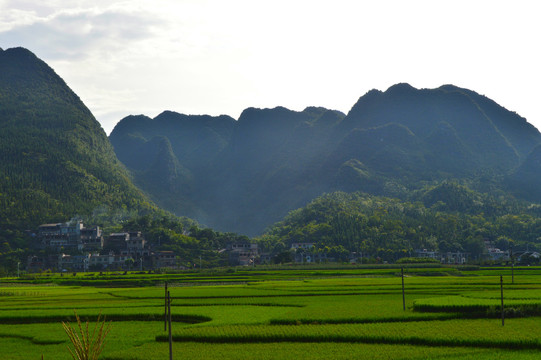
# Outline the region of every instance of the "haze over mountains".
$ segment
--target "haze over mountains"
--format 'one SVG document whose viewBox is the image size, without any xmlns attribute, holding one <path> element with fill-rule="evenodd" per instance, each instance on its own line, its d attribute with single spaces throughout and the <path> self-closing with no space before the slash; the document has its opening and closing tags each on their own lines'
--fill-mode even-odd
<svg viewBox="0 0 541 360">
<path fill-rule="evenodd" d="M 537 185 L 541 169 L 541 133 L 518 114 L 509 111 L 489 99 L 470 90 L 448 85 L 435 89 L 416 89 L 406 84 L 397 84 L 384 92 L 373 90 L 362 96 L 348 114 L 313 106 L 298 112 L 279 107 L 272 109 L 246 109 L 236 122 L 232 117 L 189 116 L 167 111 L 152 119 L 142 115 L 126 117 L 119 122 L 109 137 L 118 157 L 132 173 L 136 184 L 153 198 L 157 204 L 177 214 L 188 216 L 216 229 L 255 235 L 284 217 L 289 211 L 302 206 L 321 194 L 336 191 L 362 191 L 379 195 L 406 198 L 410 192 L 424 185 L 454 179 L 466 182 L 477 190 L 485 192 L 509 192 L 530 201 L 541 201 L 541 191 Z"/>
</svg>

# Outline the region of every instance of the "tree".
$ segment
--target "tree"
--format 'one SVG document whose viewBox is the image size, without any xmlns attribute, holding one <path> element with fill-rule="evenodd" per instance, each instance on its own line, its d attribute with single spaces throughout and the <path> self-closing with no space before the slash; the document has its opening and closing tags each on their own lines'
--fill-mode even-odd
<svg viewBox="0 0 541 360">
<path fill-rule="evenodd" d="M 130 271 L 132 266 L 133 266 L 134 262 L 134 259 L 133 258 L 129 258 L 125 260 L 125 264 L 128 268 L 129 272 Z"/>
<path fill-rule="evenodd" d="M 281 264 L 288 263 L 292 262 L 292 254 L 291 252 L 287 250 L 288 251 L 283 251 L 279 253 L 273 257 L 273 262 L 276 264 Z"/>
</svg>

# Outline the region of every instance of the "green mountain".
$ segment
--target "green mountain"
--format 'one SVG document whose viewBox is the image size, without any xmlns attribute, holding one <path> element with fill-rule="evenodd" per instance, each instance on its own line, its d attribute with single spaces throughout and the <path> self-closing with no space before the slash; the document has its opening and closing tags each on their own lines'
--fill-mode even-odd
<svg viewBox="0 0 541 360">
<path fill-rule="evenodd" d="M 526 158 L 524 162 L 507 178 L 508 189 L 520 197 L 529 199 L 536 202 L 541 203 L 541 188 L 539 184 L 541 177 L 541 145 L 537 145 Z"/>
<path fill-rule="evenodd" d="M 237 121 L 229 117 L 190 116 L 166 112 L 153 119 L 131 116 L 121 120 L 110 135 L 110 139 L 120 160 L 134 173 L 136 183 L 153 197 L 158 204 L 178 214 L 194 218 L 202 223 L 222 230 L 253 234 L 281 218 L 289 209 L 301 206 L 322 192 L 319 183 L 307 184 L 305 179 L 319 170 L 322 141 L 326 141 L 328 132 L 345 117 L 343 113 L 315 107 L 296 112 L 284 108 L 268 109 L 246 109 Z M 147 175 L 151 170 L 149 156 L 159 162 L 174 156 L 183 174 L 178 180 L 176 190 L 171 193 L 150 180 Z M 169 157 L 152 157 L 147 149 L 158 139 L 166 138 L 170 141 L 173 154 Z M 275 201 L 276 194 L 280 194 L 279 201 Z M 292 187 L 292 183 L 300 184 Z"/>
<path fill-rule="evenodd" d="M 418 90 L 407 84 L 398 84 L 383 92 L 373 91 L 359 100 L 339 127 L 340 137 L 355 128 L 368 129 L 378 128 L 390 124 L 402 125 L 412 132 L 418 144 L 418 148 L 421 152 L 415 162 L 428 173 L 423 175 L 428 177 L 433 172 L 451 172 L 462 171 L 465 175 L 481 171 L 505 171 L 516 166 L 541 139 L 539 132 L 519 116 L 500 107 L 494 110 L 495 104 L 473 92 L 448 85 L 432 90 L 426 89 Z M 402 145 L 398 142 L 380 137 L 381 143 L 378 151 L 385 151 L 391 146 L 390 153 L 397 153 L 392 147 Z M 414 149 L 402 149 L 408 157 Z M 416 172 L 420 169 L 412 168 Z"/>
<path fill-rule="evenodd" d="M 41 223 L 66 221 L 76 215 L 83 216 L 99 212 L 110 214 L 120 211 L 127 212 L 153 208 L 148 199 L 132 183 L 124 166 L 118 161 L 106 134 L 90 112 L 77 96 L 51 68 L 28 50 L 21 48 L 13 48 L 0 52 L 0 244 L 7 239 L 12 246 L 23 239 L 22 230 L 33 229 Z"/>
<path fill-rule="evenodd" d="M 207 209 L 211 204 L 206 205 L 211 189 L 207 189 L 207 183 L 213 179 L 207 179 L 208 170 L 217 160 L 217 156 L 229 144 L 233 131 L 235 120 L 227 116 L 212 117 L 208 116 L 189 116 L 167 111 L 152 119 L 145 116 L 130 116 L 120 121 L 109 137 L 118 157 L 133 173 L 135 183 L 148 194 L 158 205 L 175 213 L 205 221 L 208 220 Z"/>
<path fill-rule="evenodd" d="M 539 213 L 541 198 L 538 181 L 541 175 L 541 134 L 526 120 L 473 91 L 448 85 L 435 89 L 416 89 L 406 84 L 397 84 L 384 92 L 373 90 L 361 97 L 348 114 L 313 106 L 297 112 L 281 107 L 270 109 L 247 108 L 237 120 L 227 116 L 195 116 L 166 111 L 152 119 L 142 115 L 126 117 L 117 124 L 109 139 L 84 104 L 52 69 L 26 49 L 17 48 L 0 52 L 0 256 L 9 257 L 11 270 L 24 254 L 13 250 L 29 246 L 24 231 L 44 222 L 60 222 L 75 216 L 123 219 L 125 229 L 135 226 L 148 232 L 148 238 L 194 261 L 204 252 L 205 260 L 222 263 L 213 250 L 237 239 L 248 241 L 246 237 L 199 228 L 187 220 L 190 236 L 185 235 L 186 227 L 151 204 L 152 200 L 164 208 L 220 230 L 251 235 L 264 233 L 262 247 L 279 253 L 291 241 L 316 241 L 318 249 L 338 258 L 359 250 L 392 261 L 420 247 L 447 251 L 459 250 L 481 255 L 486 238 L 502 248 L 511 244 L 539 246 Z"/>
<path fill-rule="evenodd" d="M 479 193 L 455 182 L 444 182 L 436 186 L 429 186 L 412 193 L 408 200 L 376 196 L 358 192 L 348 193 L 336 192 L 319 196 L 304 207 L 292 211 L 282 220 L 269 229 L 260 241 L 265 250 L 276 253 L 288 249 L 293 242 L 314 243 L 314 248 L 309 252 L 347 261 L 351 252 L 362 253 L 364 257 L 393 262 L 403 257 L 414 257 L 416 248 L 443 253 L 450 252 L 466 252 L 469 260 L 482 260 L 487 253 L 486 240 L 503 251 L 535 250 L 541 248 L 538 232 L 541 227 L 541 218 L 525 204 L 510 197 L 494 196 Z"/>
<path fill-rule="evenodd" d="M 416 89 L 407 84 L 397 84 L 384 91 L 372 90 L 360 98 L 347 115 L 336 111 L 313 107 L 297 112 L 280 107 L 272 109 L 246 109 L 237 121 L 225 116 L 215 118 L 190 116 L 166 112 L 153 119 L 131 116 L 122 120 L 111 134 L 110 139 L 120 160 L 133 172 L 137 183 L 161 205 L 181 215 L 190 216 L 214 228 L 253 235 L 260 233 L 268 226 L 281 219 L 291 210 L 303 206 L 321 194 L 336 191 L 362 191 L 378 195 L 406 198 L 408 194 L 426 185 L 453 179 L 466 182 L 479 191 L 509 191 L 528 200 L 538 201 L 538 195 L 520 189 L 535 188 L 541 171 L 536 164 L 533 149 L 541 144 L 541 133 L 523 118 L 473 91 L 449 85 L 434 89 Z M 156 157 L 154 142 L 169 140 L 171 152 Z M 156 162 L 165 162 L 159 168 L 169 169 L 169 175 L 163 174 L 153 180 L 148 174 L 155 173 Z M 170 179 L 170 184 L 163 184 L 164 179 Z"/>
</svg>

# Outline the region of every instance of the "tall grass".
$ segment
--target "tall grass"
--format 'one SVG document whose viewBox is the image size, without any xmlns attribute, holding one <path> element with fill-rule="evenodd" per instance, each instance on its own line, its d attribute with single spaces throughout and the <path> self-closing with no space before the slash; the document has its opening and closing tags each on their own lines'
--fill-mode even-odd
<svg viewBox="0 0 541 360">
<path fill-rule="evenodd" d="M 77 322 L 77 328 L 73 328 L 69 322 L 68 323 L 62 322 L 62 325 L 73 346 L 73 349 L 69 347 L 68 348 L 74 360 L 97 360 L 104 347 L 106 338 L 111 329 L 111 321 L 106 326 L 105 318 L 101 321 L 101 312 L 91 333 L 89 327 L 89 322 L 87 322 L 83 325 L 77 313 L 75 311 L 75 315 Z"/>
</svg>

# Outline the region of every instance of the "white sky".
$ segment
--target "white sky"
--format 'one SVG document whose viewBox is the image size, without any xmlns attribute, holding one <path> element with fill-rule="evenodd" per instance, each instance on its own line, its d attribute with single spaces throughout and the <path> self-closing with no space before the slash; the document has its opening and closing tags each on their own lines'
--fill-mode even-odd
<svg viewBox="0 0 541 360">
<path fill-rule="evenodd" d="M 226 0 L 0 0 L 0 48 L 26 47 L 50 65 L 85 102 L 108 134 L 120 119 L 130 114 L 143 114 L 153 117 L 165 110 L 189 114 L 230 115 L 236 119 L 246 107 L 267 107 L 284 106 L 293 110 L 301 110 L 308 106 L 322 106 L 347 113 L 361 95 L 374 88 L 384 90 L 395 83 L 406 82 L 417 88 L 435 88 L 446 83 L 468 88 L 491 98 L 508 109 L 517 112 L 541 130 L 541 110 L 538 99 L 541 82 L 541 51 L 538 46 L 541 27 L 537 1 L 461 0 L 444 1 L 438 0 L 327 0 Z"/>
</svg>

